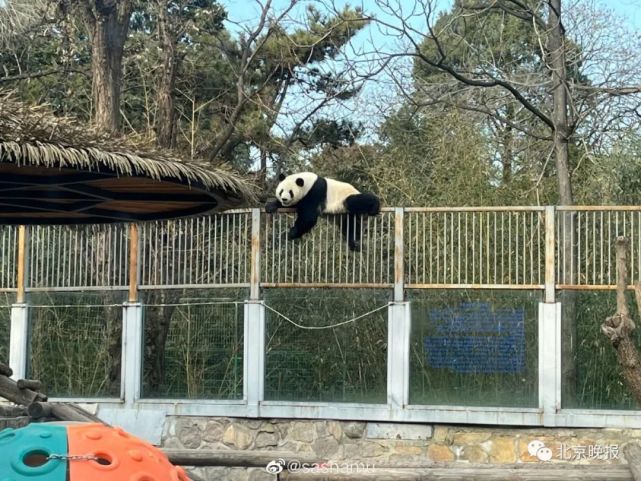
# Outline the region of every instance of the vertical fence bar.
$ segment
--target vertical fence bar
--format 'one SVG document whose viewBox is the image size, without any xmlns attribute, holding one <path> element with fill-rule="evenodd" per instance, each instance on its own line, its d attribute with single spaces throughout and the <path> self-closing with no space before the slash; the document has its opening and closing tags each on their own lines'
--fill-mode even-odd
<svg viewBox="0 0 641 481">
<path fill-rule="evenodd" d="M 10 338 L 9 363 L 13 370 L 13 379 L 25 378 L 27 374 L 28 344 L 28 334 L 29 330 L 28 321 L 28 309 L 25 294 L 27 284 L 26 273 L 28 259 L 27 252 L 27 248 L 28 234 L 26 226 L 22 225 L 18 229 L 17 262 L 17 287 L 16 303 L 12 305 L 10 317 Z"/>
</svg>

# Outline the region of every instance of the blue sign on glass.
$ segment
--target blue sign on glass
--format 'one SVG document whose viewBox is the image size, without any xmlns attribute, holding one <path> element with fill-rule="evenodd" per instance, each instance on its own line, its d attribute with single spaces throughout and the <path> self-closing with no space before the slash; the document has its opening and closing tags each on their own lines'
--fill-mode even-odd
<svg viewBox="0 0 641 481">
<path fill-rule="evenodd" d="M 435 329 L 435 335 L 424 337 L 424 347 L 428 363 L 431 368 L 448 368 L 460 373 L 515 373 L 523 371 L 525 367 L 525 349 L 524 312 L 523 308 L 492 309 L 489 303 L 477 302 L 473 303 L 462 303 L 456 308 L 430 309 L 429 314 L 431 324 Z"/>
</svg>

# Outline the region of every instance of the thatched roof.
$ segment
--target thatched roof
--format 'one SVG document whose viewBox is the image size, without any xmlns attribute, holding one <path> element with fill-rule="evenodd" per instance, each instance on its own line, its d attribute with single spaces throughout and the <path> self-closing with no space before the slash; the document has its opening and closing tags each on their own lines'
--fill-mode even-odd
<svg viewBox="0 0 641 481">
<path fill-rule="evenodd" d="M 12 94 L 0 94 L 0 223 L 70 223 L 109 222 L 127 220 L 148 220 L 218 211 L 255 202 L 254 190 L 246 181 L 227 167 L 206 168 L 202 163 L 184 162 L 162 151 L 152 150 L 133 141 L 101 135 L 90 128 L 71 119 L 53 116 L 46 107 L 26 105 L 15 99 Z"/>
</svg>

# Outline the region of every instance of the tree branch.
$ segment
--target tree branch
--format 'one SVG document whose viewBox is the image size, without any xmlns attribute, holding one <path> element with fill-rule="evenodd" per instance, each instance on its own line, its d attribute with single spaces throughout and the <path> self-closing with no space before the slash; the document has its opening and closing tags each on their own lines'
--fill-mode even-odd
<svg viewBox="0 0 641 481">
<path fill-rule="evenodd" d="M 88 76 L 86 72 L 76 69 L 72 69 L 65 68 L 61 69 L 50 69 L 34 72 L 21 74 L 12 76 L 0 77 L 0 84 L 23 80 L 29 79 L 33 79 L 57 74 L 70 73 L 68 72 L 82 74 Z"/>
</svg>

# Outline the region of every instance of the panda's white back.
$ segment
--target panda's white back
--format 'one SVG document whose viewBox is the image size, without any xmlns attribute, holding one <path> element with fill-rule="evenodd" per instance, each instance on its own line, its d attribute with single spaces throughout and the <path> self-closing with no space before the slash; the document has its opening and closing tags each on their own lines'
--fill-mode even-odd
<svg viewBox="0 0 641 481">
<path fill-rule="evenodd" d="M 325 178 L 327 183 L 327 189 L 326 204 L 323 213 L 328 214 L 337 214 L 346 213 L 346 210 L 344 201 L 348 196 L 361 193 L 354 187 L 350 184 L 329 178 Z"/>
</svg>

